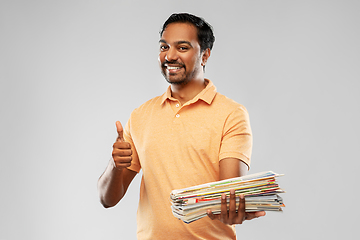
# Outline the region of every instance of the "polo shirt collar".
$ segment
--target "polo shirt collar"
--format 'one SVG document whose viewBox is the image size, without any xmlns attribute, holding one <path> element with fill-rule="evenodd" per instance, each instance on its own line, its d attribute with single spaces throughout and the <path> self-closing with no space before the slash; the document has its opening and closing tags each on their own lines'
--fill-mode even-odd
<svg viewBox="0 0 360 240">
<path fill-rule="evenodd" d="M 190 104 L 195 102 L 199 100 L 200 99 L 210 105 L 214 98 L 216 94 L 216 88 L 214 84 L 208 79 L 204 79 L 207 84 L 205 88 L 196 96 L 191 100 L 188 103 Z M 172 100 L 177 100 L 171 96 L 171 87 L 170 85 L 167 89 L 167 90 L 161 97 L 161 101 L 160 105 L 162 105 L 167 99 Z"/>
</svg>

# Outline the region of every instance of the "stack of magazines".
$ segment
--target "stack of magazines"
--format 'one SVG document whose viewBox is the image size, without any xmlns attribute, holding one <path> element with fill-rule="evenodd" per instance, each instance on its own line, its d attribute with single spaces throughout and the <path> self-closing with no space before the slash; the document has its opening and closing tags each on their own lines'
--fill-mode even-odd
<svg viewBox="0 0 360 240">
<path fill-rule="evenodd" d="M 282 198 L 277 194 L 285 192 L 279 186 L 276 180 L 277 177 L 282 176 L 282 174 L 278 174 L 271 171 L 267 171 L 236 178 L 228 179 L 195 186 L 183 189 L 173 190 L 170 195 L 172 205 L 171 206 L 173 214 L 176 218 L 180 219 L 186 223 L 190 223 L 203 217 L 207 216 L 207 210 L 211 210 L 215 214 L 219 214 L 221 211 L 221 197 L 222 193 L 225 193 L 229 204 L 230 189 L 234 189 L 236 196 L 236 203 L 237 209 L 239 204 L 239 195 L 242 194 L 245 196 L 245 212 L 264 211 L 282 211 L 282 207 L 285 207 Z"/>
</svg>

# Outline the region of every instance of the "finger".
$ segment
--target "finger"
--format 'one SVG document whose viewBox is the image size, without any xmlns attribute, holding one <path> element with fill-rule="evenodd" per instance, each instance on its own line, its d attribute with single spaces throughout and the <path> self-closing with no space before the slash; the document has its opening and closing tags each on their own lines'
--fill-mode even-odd
<svg viewBox="0 0 360 240">
<path fill-rule="evenodd" d="M 118 148 L 118 146 L 116 145 L 125 145 L 129 143 L 119 142 L 117 142 L 118 144 L 114 144 L 114 146 L 112 154 L 113 159 L 116 164 L 116 166 L 119 166 L 118 163 L 124 163 L 126 164 L 131 163 L 132 157 L 132 152 L 131 148 Z"/>
<path fill-rule="evenodd" d="M 131 147 L 130 143 L 127 142 L 123 142 L 117 141 L 113 144 L 113 148 L 116 149 L 131 149 Z"/>
<path fill-rule="evenodd" d="M 124 142 L 123 133 L 123 128 L 120 122 L 121 121 L 116 121 L 116 125 L 118 136 L 118 138 L 116 138 L 122 142 Z"/>
<path fill-rule="evenodd" d="M 120 157 L 127 157 L 132 155 L 132 151 L 131 148 L 119 148 L 121 147 L 117 148 L 115 146 L 112 155 L 113 153 L 113 157 L 119 156 Z"/>
<path fill-rule="evenodd" d="M 211 210 L 207 210 L 207 214 L 210 219 L 213 220 L 215 219 L 214 215 Z"/>
<path fill-rule="evenodd" d="M 132 157 L 130 156 L 122 156 L 124 157 L 119 156 L 115 156 L 114 159 L 115 162 L 122 164 L 122 163 L 126 164 L 127 163 L 131 163 L 132 159 Z"/>
<path fill-rule="evenodd" d="M 130 157 L 125 157 L 127 158 L 123 157 L 125 158 L 118 158 L 114 159 L 114 164 L 116 168 L 121 168 L 119 169 L 123 168 L 132 166 L 131 165 L 131 162 L 132 158 Z"/>
<path fill-rule="evenodd" d="M 238 222 L 241 224 L 245 218 L 246 214 L 245 213 L 245 198 L 243 194 L 240 194 L 239 199 L 240 197 L 239 201 L 238 214 L 237 218 L 238 216 Z"/>
<path fill-rule="evenodd" d="M 219 215 L 214 215 L 211 210 L 207 210 L 207 213 L 208 217 L 212 220 L 219 219 Z"/>
<path fill-rule="evenodd" d="M 261 217 L 266 215 L 266 212 L 264 211 L 260 211 L 256 212 L 252 212 L 246 213 L 246 220 L 250 220 L 256 218 Z"/>
<path fill-rule="evenodd" d="M 226 195 L 224 192 L 221 197 L 221 208 L 220 219 L 223 223 L 227 223 L 228 222 L 228 218 L 227 203 Z"/>
<path fill-rule="evenodd" d="M 132 156 L 132 152 L 130 143 L 116 141 L 113 146 L 112 156 L 113 158 L 114 166 L 119 169 L 123 169 L 122 168 L 131 166 Z"/>
<path fill-rule="evenodd" d="M 234 220 L 235 220 L 237 215 L 236 214 L 236 204 L 235 191 L 236 190 L 232 189 L 230 191 L 230 195 L 229 212 L 229 224 L 233 224 Z"/>
</svg>

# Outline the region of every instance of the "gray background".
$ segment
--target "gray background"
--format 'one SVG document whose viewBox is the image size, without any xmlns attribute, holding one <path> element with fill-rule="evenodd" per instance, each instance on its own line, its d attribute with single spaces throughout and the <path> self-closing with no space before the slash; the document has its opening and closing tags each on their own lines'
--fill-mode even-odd
<svg viewBox="0 0 360 240">
<path fill-rule="evenodd" d="M 136 215 L 140 176 L 136 177 L 123 201 L 113 209 L 103 209 L 98 200 L 96 184 L 98 178 L 107 165 L 116 135 L 115 121 L 119 120 L 125 124 L 132 110 L 147 100 L 164 92 L 167 84 L 160 73 L 157 62 L 159 31 L 162 24 L 172 12 L 188 12 L 204 17 L 215 29 L 216 42 L 207 66 L 206 77 L 212 80 L 219 91 L 247 107 L 250 115 L 254 138 L 254 143 L 251 173 L 269 170 L 286 174 L 279 183 L 288 192 L 283 195 L 286 205 L 283 213 L 268 213 L 266 217 L 237 226 L 238 236 L 254 239 L 324 239 L 355 235 L 359 213 L 356 180 L 358 161 L 359 129 L 360 1 L 350 1 L 153 1 L 37 1 L 1 0 L 0 5 L 0 110 L 1 147 L 0 158 L 0 239 L 136 239 Z"/>
</svg>

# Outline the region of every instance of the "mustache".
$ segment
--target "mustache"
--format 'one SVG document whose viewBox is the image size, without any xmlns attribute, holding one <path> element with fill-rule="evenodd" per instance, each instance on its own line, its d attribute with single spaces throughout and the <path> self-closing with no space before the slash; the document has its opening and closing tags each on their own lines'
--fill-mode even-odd
<svg viewBox="0 0 360 240">
<path fill-rule="evenodd" d="M 169 64 L 178 65 L 182 67 L 186 67 L 185 66 L 183 63 L 175 61 L 171 61 L 165 60 L 166 61 L 162 62 L 161 66 L 164 67 L 165 67 L 166 64 Z"/>
</svg>

